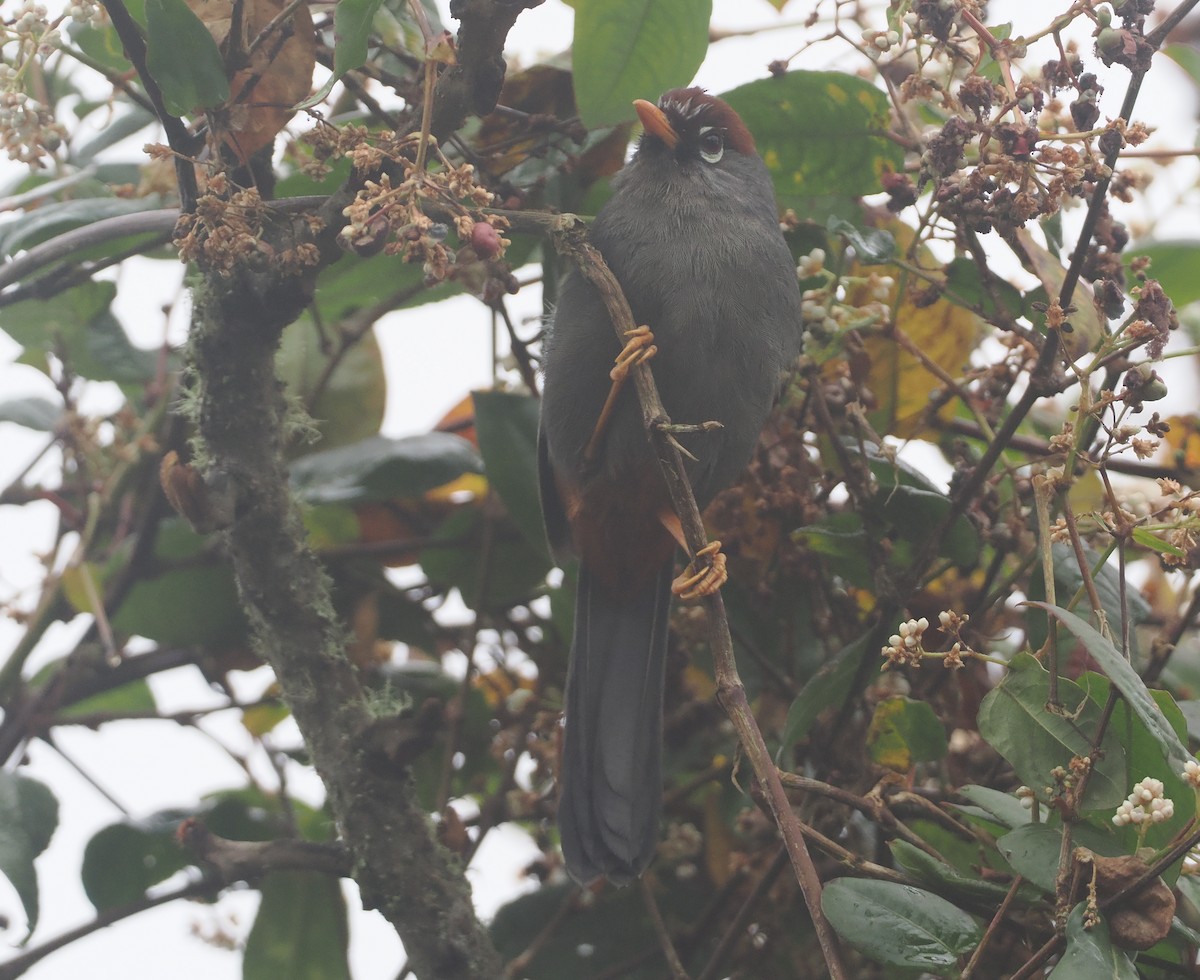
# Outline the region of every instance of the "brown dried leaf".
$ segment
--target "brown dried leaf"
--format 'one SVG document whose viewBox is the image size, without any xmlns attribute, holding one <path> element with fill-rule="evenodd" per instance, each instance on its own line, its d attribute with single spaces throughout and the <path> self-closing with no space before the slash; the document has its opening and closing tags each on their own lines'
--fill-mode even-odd
<svg viewBox="0 0 1200 980">
<path fill-rule="evenodd" d="M 1156 879 L 1104 912 L 1109 924 L 1112 941 L 1125 949 L 1146 950 L 1166 938 L 1171 928 L 1176 906 L 1174 894 L 1161 878 Z M 1095 864 L 1097 895 L 1101 902 L 1143 878 L 1148 868 L 1146 862 L 1136 855 L 1109 857 L 1087 852 L 1086 858 Z"/>
<path fill-rule="evenodd" d="M 267 38 L 251 55 L 249 67 L 234 73 L 230 83 L 233 103 L 225 113 L 216 114 L 214 125 L 225 144 L 243 161 L 270 144 L 294 113 L 292 107 L 309 94 L 315 62 L 315 38 L 313 21 L 307 6 L 302 5 L 282 28 Z M 216 41 L 225 51 L 231 26 L 232 0 L 187 0 L 189 7 L 206 25 Z M 286 0 L 244 0 L 242 48 L 247 48 L 258 35 L 286 7 Z"/>
</svg>

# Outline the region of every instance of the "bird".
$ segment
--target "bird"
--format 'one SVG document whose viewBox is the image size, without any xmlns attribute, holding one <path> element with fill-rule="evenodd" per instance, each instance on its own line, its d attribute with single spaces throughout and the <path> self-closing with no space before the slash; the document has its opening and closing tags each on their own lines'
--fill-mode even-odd
<svg viewBox="0 0 1200 980">
<path fill-rule="evenodd" d="M 688 599 L 707 594 L 724 582 L 724 557 L 717 542 L 704 549 L 705 567 L 673 578 L 675 547 L 685 543 L 632 387 L 624 383 L 634 365 L 647 363 L 672 422 L 720 424 L 676 437 L 689 456 L 685 468 L 700 508 L 736 479 L 745 468 L 801 343 L 801 298 L 795 264 L 781 232 L 772 180 L 747 127 L 730 105 L 700 87 L 669 90 L 656 102 L 633 102 L 644 131 L 633 156 L 612 182 L 613 192 L 590 226 L 589 236 L 621 286 L 638 326 L 622 348 L 598 291 L 575 269 L 564 278 L 543 348 L 538 455 L 541 501 L 548 542 L 557 561 L 579 558 L 574 625 L 566 687 L 558 823 L 565 866 L 572 877 L 585 884 L 602 877 L 619 886 L 638 878 L 654 856 L 658 840 L 662 792 L 662 723 L 669 612 L 674 593 Z"/>
</svg>

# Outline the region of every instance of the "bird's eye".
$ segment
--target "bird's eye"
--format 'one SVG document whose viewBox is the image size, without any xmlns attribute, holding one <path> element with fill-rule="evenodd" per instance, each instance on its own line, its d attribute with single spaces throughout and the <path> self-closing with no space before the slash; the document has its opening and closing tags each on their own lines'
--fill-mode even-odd
<svg viewBox="0 0 1200 980">
<path fill-rule="evenodd" d="M 717 130 L 711 127 L 705 127 L 700 131 L 699 143 L 700 155 L 707 162 L 715 164 L 722 159 L 724 148 L 724 140 L 722 134 Z"/>
</svg>

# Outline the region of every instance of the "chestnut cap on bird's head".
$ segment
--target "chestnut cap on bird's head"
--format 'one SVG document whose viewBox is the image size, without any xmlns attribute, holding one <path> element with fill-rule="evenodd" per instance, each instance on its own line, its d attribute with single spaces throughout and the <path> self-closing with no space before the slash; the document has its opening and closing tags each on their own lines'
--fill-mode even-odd
<svg viewBox="0 0 1200 980">
<path fill-rule="evenodd" d="M 710 163 L 718 162 L 727 148 L 747 156 L 756 153 L 753 139 L 738 115 L 727 103 L 697 87 L 672 90 L 664 94 L 656 105 L 645 100 L 636 100 L 633 104 L 645 130 L 643 141 L 650 140 L 659 142 L 678 157 L 696 156 Z"/>
</svg>

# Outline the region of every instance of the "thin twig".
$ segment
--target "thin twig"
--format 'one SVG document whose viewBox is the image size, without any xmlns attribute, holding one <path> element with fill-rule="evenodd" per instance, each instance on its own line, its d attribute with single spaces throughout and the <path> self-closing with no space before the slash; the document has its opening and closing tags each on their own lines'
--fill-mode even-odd
<svg viewBox="0 0 1200 980">
<path fill-rule="evenodd" d="M 141 912 L 180 900 L 211 897 L 219 890 L 222 882 L 215 876 L 204 876 L 181 887 L 104 911 L 89 922 L 70 930 L 36 947 L 29 949 L 0 965 L 0 980 L 15 980 L 20 977 L 31 967 L 48 955 L 89 935 Z"/>
<path fill-rule="evenodd" d="M 675 948 L 658 906 L 649 877 L 643 876 L 640 881 L 643 898 L 655 933 L 669 969 L 672 980 L 690 980 Z"/>
<path fill-rule="evenodd" d="M 180 118 L 169 112 L 157 83 L 147 67 L 147 49 L 140 28 L 120 0 L 101 0 L 128 58 L 136 71 L 162 125 L 169 145 L 175 151 L 174 162 L 182 213 L 194 213 L 198 192 L 195 172 L 190 159 L 193 138 Z"/>
<path fill-rule="evenodd" d="M 788 863 L 788 851 L 782 846 L 728 925 L 704 968 L 696 980 L 713 980 L 718 974 L 720 967 L 733 945 L 743 933 L 747 921 Z"/>
</svg>

